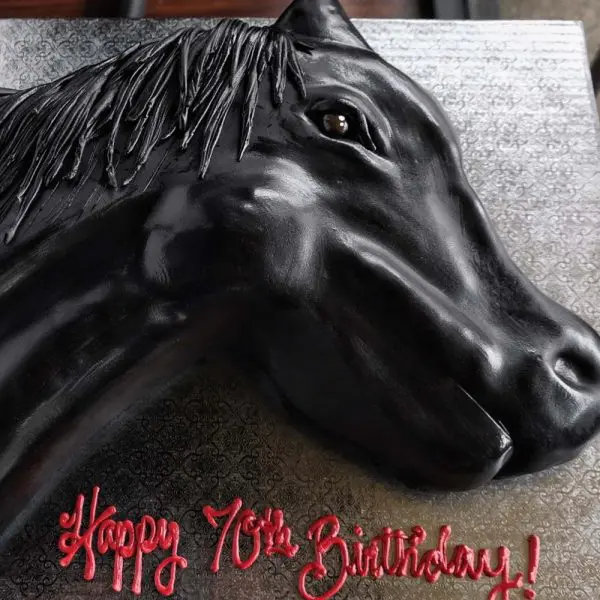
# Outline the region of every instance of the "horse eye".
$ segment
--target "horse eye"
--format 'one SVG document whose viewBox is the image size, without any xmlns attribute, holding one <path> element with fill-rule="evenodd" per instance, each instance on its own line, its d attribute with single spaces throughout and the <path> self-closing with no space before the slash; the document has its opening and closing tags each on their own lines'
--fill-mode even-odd
<svg viewBox="0 0 600 600">
<path fill-rule="evenodd" d="M 324 115 L 323 114 L 321 126 L 323 132 L 332 137 L 346 137 L 350 131 L 350 122 L 347 116 L 342 114 L 331 114 L 329 113 Z"/>
<path fill-rule="evenodd" d="M 324 135 L 330 138 L 359 143 L 368 150 L 377 152 L 377 148 L 371 136 L 371 127 L 362 112 L 354 107 L 338 101 L 332 106 L 331 102 L 320 102 L 308 112 L 308 116 Z"/>
</svg>

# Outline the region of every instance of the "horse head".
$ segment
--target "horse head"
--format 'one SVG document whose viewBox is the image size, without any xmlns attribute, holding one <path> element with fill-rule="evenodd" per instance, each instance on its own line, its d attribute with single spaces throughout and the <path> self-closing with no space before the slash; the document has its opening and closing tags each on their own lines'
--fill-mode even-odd
<svg viewBox="0 0 600 600">
<path fill-rule="evenodd" d="M 0 97 L 0 222 L 6 238 L 0 266 L 0 391 L 5 418 L 0 437 L 0 533 L 30 499 L 48 489 L 49 474 L 72 457 L 94 429 L 110 422 L 125 406 L 164 383 L 211 349 L 234 313 L 248 323 L 246 344 L 286 408 L 325 432 L 340 437 L 384 461 L 406 480 L 440 488 L 468 488 L 500 475 L 532 472 L 572 458 L 597 434 L 600 411 L 600 339 L 588 325 L 537 290 L 511 260 L 462 169 L 456 137 L 441 109 L 420 86 L 376 55 L 335 1 L 296 0 L 274 25 L 262 29 L 231 20 L 209 31 L 190 28 L 40 87 Z M 243 298 L 244 311 L 226 309 L 225 298 Z"/>
<path fill-rule="evenodd" d="M 242 214 L 258 214 L 265 229 L 265 273 L 296 305 L 275 312 L 253 331 L 262 365 L 288 408 L 309 418 L 311 422 L 366 449 L 417 485 L 460 488 L 479 484 L 497 475 L 533 472 L 573 458 L 598 430 L 600 411 L 600 339 L 588 325 L 541 293 L 513 263 L 464 173 L 455 134 L 439 106 L 416 83 L 381 59 L 359 34 L 336 1 L 317 3 L 297 0 L 276 24 L 311 48 L 299 54 L 306 85 L 305 98 L 288 102 L 275 118 L 277 138 L 267 125 L 241 170 L 247 172 L 257 164 L 250 197 L 239 203 Z"/>
</svg>

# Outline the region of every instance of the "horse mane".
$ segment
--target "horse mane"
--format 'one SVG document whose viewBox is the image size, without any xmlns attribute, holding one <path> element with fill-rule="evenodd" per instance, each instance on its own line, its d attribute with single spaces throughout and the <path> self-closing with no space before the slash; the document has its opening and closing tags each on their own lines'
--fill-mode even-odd
<svg viewBox="0 0 600 600">
<path fill-rule="evenodd" d="M 174 135 L 180 138 L 181 149 L 187 149 L 193 138 L 198 137 L 200 142 L 200 178 L 205 175 L 229 112 L 238 97 L 242 97 L 241 130 L 238 159 L 242 158 L 249 144 L 258 97 L 259 87 L 265 76 L 270 76 L 274 106 L 281 105 L 288 78 L 304 97 L 305 90 L 296 47 L 289 35 L 276 27 L 254 27 L 238 20 L 221 21 L 214 29 L 185 28 L 163 40 L 133 47 L 115 57 L 93 66 L 85 67 L 56 81 L 0 98 L 0 219 L 16 208 L 15 219 L 5 237 L 7 244 L 12 238 L 42 191 L 61 181 L 72 181 L 88 177 L 81 168 L 92 141 L 104 152 L 104 171 L 109 185 L 116 189 L 132 182 L 157 146 Z M 133 174 L 120 183 L 116 175 L 119 156 L 135 158 Z"/>
</svg>

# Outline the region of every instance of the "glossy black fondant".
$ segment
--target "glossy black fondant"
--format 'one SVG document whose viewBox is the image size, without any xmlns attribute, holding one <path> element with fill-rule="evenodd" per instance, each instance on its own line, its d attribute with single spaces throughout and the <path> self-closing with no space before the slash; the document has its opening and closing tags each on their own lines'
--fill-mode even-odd
<svg viewBox="0 0 600 600">
<path fill-rule="evenodd" d="M 413 484 L 446 489 L 474 487 L 498 475 L 532 472 L 574 457 L 597 432 L 600 412 L 600 338 L 586 323 L 542 294 L 513 264 L 464 174 L 455 137 L 440 108 L 422 88 L 375 55 L 335 1 L 297 0 L 272 28 L 253 28 L 234 20 L 209 31 L 190 29 L 28 92 L 0 92 L 0 205 L 5 244 L 1 252 L 0 299 L 0 536 L 7 537 L 92 437 L 108 443 L 110 424 L 213 349 L 235 340 L 259 367 L 284 406 L 316 427 L 364 449 Z"/>
</svg>

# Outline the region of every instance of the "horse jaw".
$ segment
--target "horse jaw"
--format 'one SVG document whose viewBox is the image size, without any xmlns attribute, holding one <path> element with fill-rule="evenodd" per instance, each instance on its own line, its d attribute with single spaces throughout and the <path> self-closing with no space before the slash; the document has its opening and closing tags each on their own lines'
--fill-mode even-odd
<svg viewBox="0 0 600 600">
<path fill-rule="evenodd" d="M 308 0 L 295 0 L 286 10 L 274 25 L 280 29 L 288 32 L 297 36 L 315 38 L 365 50 L 373 51 L 366 41 L 353 24 L 338 0 L 326 0 L 322 1 Z"/>
</svg>

